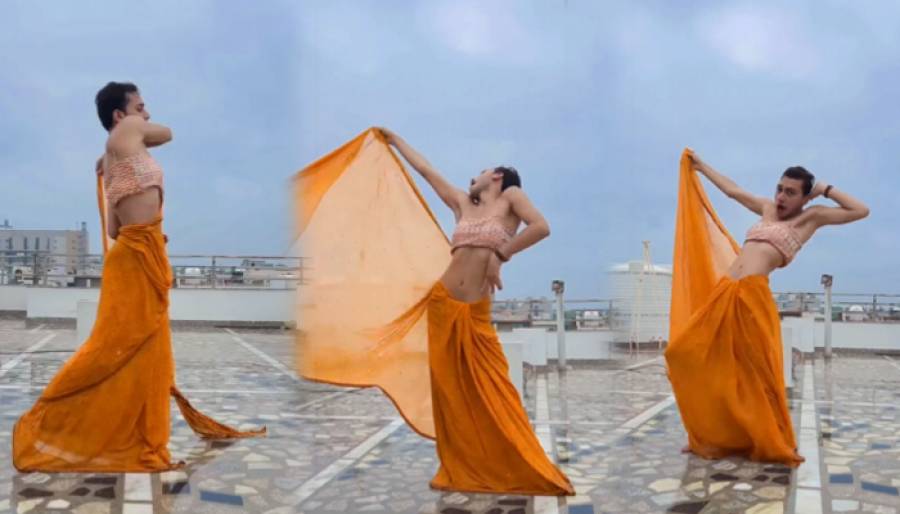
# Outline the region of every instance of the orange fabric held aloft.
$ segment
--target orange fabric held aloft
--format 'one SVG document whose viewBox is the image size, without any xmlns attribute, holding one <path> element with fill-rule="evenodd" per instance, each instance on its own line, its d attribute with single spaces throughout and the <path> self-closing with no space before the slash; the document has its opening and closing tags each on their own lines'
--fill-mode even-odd
<svg viewBox="0 0 900 514">
<path fill-rule="evenodd" d="M 419 305 L 450 262 L 450 247 L 447 239 L 406 170 L 376 130 L 367 130 L 350 142 L 304 169 L 296 177 L 296 207 L 300 249 L 311 264 L 298 297 L 298 324 L 301 329 L 297 354 L 299 373 L 307 379 L 349 386 L 377 386 L 392 400 L 411 427 L 425 437 L 435 437 L 429 382 L 426 322 L 420 309 L 406 319 L 408 323 L 391 334 L 380 330 L 412 306 Z"/>
<path fill-rule="evenodd" d="M 490 319 L 490 300 L 469 305 L 452 299 L 438 279 L 450 262 L 450 244 L 406 170 L 376 130 L 368 130 L 346 145 L 301 171 L 297 177 L 297 217 L 300 247 L 312 267 L 300 291 L 298 321 L 303 333 L 298 339 L 298 369 L 305 378 L 339 384 L 381 387 L 413 429 L 425 437 L 435 438 L 441 467 L 431 484 L 434 488 L 454 490 L 549 495 L 575 494 L 570 483 L 545 454 L 535 436 L 518 395 L 508 376 L 508 365 Z"/>
<path fill-rule="evenodd" d="M 727 277 L 727 270 L 741 250 L 716 215 L 693 168 L 689 150 L 685 150 L 681 159 L 675 241 L 670 319 L 670 343 L 665 353 L 669 376 L 688 437 L 691 450 L 702 457 L 713 458 L 740 455 L 756 460 L 798 465 L 801 460 L 795 452 L 796 442 L 787 403 L 782 367 L 782 345 L 779 315 L 765 276 L 750 276 L 737 280 Z"/>
<path fill-rule="evenodd" d="M 15 427 L 13 439 L 13 463 L 21 471 L 133 472 L 166 470 L 180 466 L 171 462 L 167 447 L 170 431 L 170 395 L 174 398 L 187 422 L 199 436 L 209 438 L 234 438 L 261 435 L 266 431 L 240 432 L 217 422 L 194 409 L 177 389 L 168 314 L 168 293 L 172 277 L 161 226 L 162 218 L 152 222 L 121 227 L 118 238 L 106 254 L 96 322 L 89 337 L 53 378 L 32 408 L 20 418 Z M 101 184 L 98 180 L 102 227 L 106 224 Z"/>
</svg>

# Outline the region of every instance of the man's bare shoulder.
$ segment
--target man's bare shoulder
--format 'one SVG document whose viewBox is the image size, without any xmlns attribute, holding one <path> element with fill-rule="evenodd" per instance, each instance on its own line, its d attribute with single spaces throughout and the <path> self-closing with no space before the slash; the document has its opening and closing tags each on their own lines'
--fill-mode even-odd
<svg viewBox="0 0 900 514">
<path fill-rule="evenodd" d="M 138 116 L 127 116 L 120 121 L 110 133 L 106 146 L 107 153 L 122 155 L 132 154 L 144 149 L 143 139 L 143 135 L 147 122 L 142 118 Z"/>
<path fill-rule="evenodd" d="M 148 123 L 143 117 L 134 115 L 124 116 L 114 130 L 143 131 Z"/>
</svg>

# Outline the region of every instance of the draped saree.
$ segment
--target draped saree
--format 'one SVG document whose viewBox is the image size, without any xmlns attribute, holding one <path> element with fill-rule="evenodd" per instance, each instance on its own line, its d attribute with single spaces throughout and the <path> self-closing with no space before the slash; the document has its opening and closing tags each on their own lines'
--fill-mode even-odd
<svg viewBox="0 0 900 514">
<path fill-rule="evenodd" d="M 168 292 L 172 279 L 160 218 L 149 223 L 122 226 L 114 244 L 104 241 L 105 255 L 97 317 L 90 336 L 52 379 L 34 405 L 15 425 L 13 437 L 13 464 L 20 471 L 141 472 L 167 470 L 181 465 L 172 461 L 167 447 L 170 431 L 170 397 L 174 398 L 187 422 L 203 438 L 235 438 L 262 435 L 266 430 L 241 432 L 215 421 L 194 409 L 175 385 L 175 372 L 168 313 Z M 101 181 L 98 177 L 98 196 L 102 226 L 105 232 L 107 211 Z"/>
</svg>

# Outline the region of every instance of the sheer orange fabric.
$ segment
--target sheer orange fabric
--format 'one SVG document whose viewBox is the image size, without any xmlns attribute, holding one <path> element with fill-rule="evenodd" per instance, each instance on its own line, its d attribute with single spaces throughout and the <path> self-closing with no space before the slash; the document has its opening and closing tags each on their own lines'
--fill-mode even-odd
<svg viewBox="0 0 900 514">
<path fill-rule="evenodd" d="M 376 130 L 370 130 L 304 169 L 295 177 L 298 243 L 311 265 L 298 292 L 298 324 L 302 332 L 298 340 L 297 363 L 300 374 L 307 379 L 351 386 L 377 386 L 389 397 L 412 428 L 425 437 L 435 437 L 430 392 L 424 298 L 450 262 L 450 247 L 447 239 L 406 170 Z M 416 306 L 398 324 L 390 325 L 401 314 Z M 380 328 L 391 326 L 386 333 Z"/>
<path fill-rule="evenodd" d="M 460 491 L 538 495 L 574 495 L 574 490 L 568 479 L 547 457 L 535 435 L 517 391 L 509 379 L 507 361 L 496 333 L 491 324 L 491 303 L 489 298 L 473 304 L 460 302 L 452 298 L 443 284 L 439 281 L 431 292 L 427 309 L 431 388 L 434 405 L 437 450 L 441 465 L 431 484 L 433 488 Z"/>
<path fill-rule="evenodd" d="M 175 374 L 168 315 L 168 292 L 172 278 L 159 218 L 152 223 L 120 227 L 118 239 L 106 255 L 96 322 L 88 339 L 56 374 L 32 408 L 20 418 L 15 427 L 13 439 L 13 463 L 19 471 L 131 472 L 164 470 L 179 466 L 171 462 L 167 446 L 170 430 L 170 396 L 174 397 L 186 420 L 199 436 L 211 438 L 231 438 L 261 435 L 266 431 L 240 432 L 219 423 L 194 409 L 175 386 Z M 101 224 L 105 226 L 105 213 L 101 207 Z"/>
<path fill-rule="evenodd" d="M 665 353 L 669 375 L 692 452 L 707 458 L 719 458 L 731 455 L 742 455 L 754 460 L 780 462 L 796 466 L 801 460 L 795 452 L 796 442 L 788 408 L 782 371 L 782 346 L 779 315 L 765 276 L 749 276 L 736 281 L 725 274 L 740 250 L 714 212 L 691 162 L 690 150 L 682 154 L 677 211 L 670 324 L 670 343 Z"/>
</svg>

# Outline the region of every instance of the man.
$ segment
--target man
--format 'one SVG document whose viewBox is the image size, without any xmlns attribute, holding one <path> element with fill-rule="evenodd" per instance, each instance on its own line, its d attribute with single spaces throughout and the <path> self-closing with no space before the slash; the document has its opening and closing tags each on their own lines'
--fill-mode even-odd
<svg viewBox="0 0 900 514">
<path fill-rule="evenodd" d="M 751 194 L 701 160 L 689 149 L 682 156 L 676 227 L 670 329 L 671 342 L 665 353 L 671 382 L 689 440 L 686 450 L 710 459 L 740 454 L 753 460 L 778 462 L 794 466 L 801 462 L 789 413 L 782 371 L 781 321 L 768 284 L 768 275 L 777 268 L 787 266 L 802 247 L 820 227 L 860 220 L 869 214 L 866 206 L 845 192 L 816 180 L 810 172 L 799 166 L 789 168 L 781 175 L 773 200 Z M 739 247 L 721 224 L 704 192 L 695 170 L 700 172 L 728 196 L 762 217 L 748 232 L 743 248 Z M 805 206 L 819 195 L 836 202 L 837 207 Z"/>
<path fill-rule="evenodd" d="M 306 254 L 318 259 L 305 297 L 300 301 L 305 333 L 298 344 L 298 358 L 303 376 L 332 383 L 381 386 L 413 429 L 435 440 L 440 467 L 430 484 L 432 488 L 457 491 L 554 496 L 575 494 L 571 483 L 545 453 L 532 428 L 520 398 L 508 375 L 508 364 L 491 321 L 491 293 L 502 287 L 501 264 L 550 235 L 548 223 L 522 190 L 518 171 L 508 167 L 491 167 L 480 172 L 465 190 L 453 186 L 403 139 L 387 129 L 372 129 L 298 174 L 298 224 Z M 396 149 L 454 213 L 458 223 L 451 240 L 447 240 L 405 169 L 390 148 Z"/>
<path fill-rule="evenodd" d="M 215 421 L 192 408 L 175 386 L 172 348 L 168 314 L 168 290 L 173 280 L 161 228 L 163 192 L 162 170 L 146 149 L 167 143 L 172 137 L 170 129 L 148 121 L 150 117 L 136 85 L 111 82 L 97 93 L 96 104 L 101 123 L 109 133 L 105 153 L 98 162 L 98 194 L 101 201 L 101 218 L 106 234 L 115 241 L 105 258 L 97 317 L 91 335 L 50 382 L 35 404 L 15 425 L 13 440 L 13 462 L 19 471 L 131 472 L 168 470 L 181 465 L 171 461 L 167 446 L 170 430 L 170 396 L 174 397 L 189 425 L 202 437 L 219 438 L 249 437 L 266 431 L 240 432 Z"/>
</svg>

